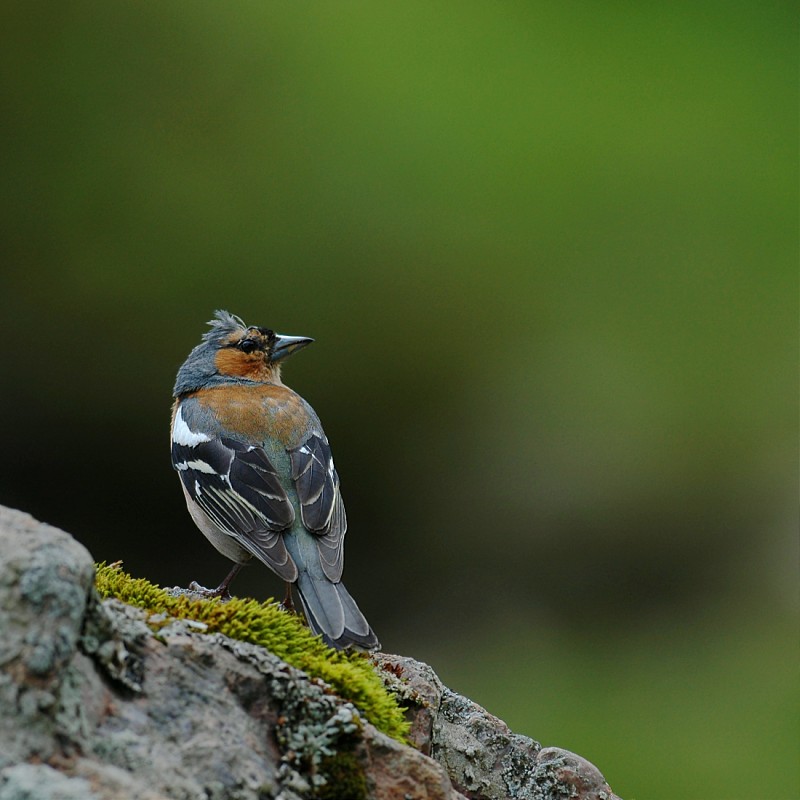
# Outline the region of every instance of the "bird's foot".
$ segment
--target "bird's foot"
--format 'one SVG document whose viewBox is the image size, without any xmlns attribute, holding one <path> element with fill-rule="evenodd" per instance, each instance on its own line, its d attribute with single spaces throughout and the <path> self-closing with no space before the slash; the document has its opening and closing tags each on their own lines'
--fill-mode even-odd
<svg viewBox="0 0 800 800">
<path fill-rule="evenodd" d="M 217 597 L 223 600 L 227 600 L 231 599 L 231 595 L 228 589 L 228 585 L 224 582 L 215 589 L 211 589 L 204 587 L 194 580 L 189 585 L 189 590 L 200 595 L 205 598 L 209 599 Z"/>
<path fill-rule="evenodd" d="M 218 597 L 222 600 L 230 600 L 232 596 L 229 591 L 229 585 L 241 569 L 243 565 L 237 563 L 217 588 L 212 590 L 202 586 L 193 580 L 188 588 L 206 598 L 213 598 Z"/>
</svg>

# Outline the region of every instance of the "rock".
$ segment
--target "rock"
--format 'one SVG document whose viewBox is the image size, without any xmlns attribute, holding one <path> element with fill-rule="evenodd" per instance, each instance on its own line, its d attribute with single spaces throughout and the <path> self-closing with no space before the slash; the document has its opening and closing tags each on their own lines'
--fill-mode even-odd
<svg viewBox="0 0 800 800">
<path fill-rule="evenodd" d="M 537 787 L 534 781 L 536 759 L 540 748 L 539 743 L 523 736 L 513 734 L 504 723 L 468 699 L 445 688 L 433 726 L 433 754 L 446 768 L 456 785 L 469 796 L 501 800 L 505 798 L 534 798 Z"/>
<path fill-rule="evenodd" d="M 577 800 L 618 800 L 597 768 L 585 759 L 568 751 L 551 747 L 543 749 L 539 743 L 527 737 L 513 733 L 504 722 L 470 700 L 449 690 L 429 666 L 406 657 L 377 653 L 373 659 L 386 675 L 386 681 L 408 706 L 411 723 L 410 738 L 415 747 L 427 753 L 444 766 L 454 787 L 470 800 L 498 800 L 508 798 L 523 800 L 552 800 L 556 798 L 573 798 Z"/>
<path fill-rule="evenodd" d="M 92 800 L 97 797 L 88 781 L 82 778 L 72 778 L 45 764 L 32 764 L 22 763 L 4 769 L 0 775 L 0 800 Z"/>
<path fill-rule="evenodd" d="M 425 798 L 429 800 L 464 800 L 464 796 L 455 790 L 443 766 L 415 750 L 392 739 L 369 726 L 365 733 L 368 785 L 368 797 L 377 800 L 405 800 L 409 798 Z"/>
<path fill-rule="evenodd" d="M 562 791 L 569 790 L 567 796 L 584 800 L 620 800 L 609 787 L 599 770 L 584 758 L 568 751 L 553 746 L 539 751 L 535 769 L 535 782 L 552 793 L 553 790 Z"/>
<path fill-rule="evenodd" d="M 409 733 L 409 740 L 419 751 L 431 756 L 434 724 L 439 711 L 444 688 L 438 677 L 428 665 L 410 658 L 381 653 L 373 655 L 373 660 L 384 673 L 384 680 L 409 708 L 411 727 Z"/>
<path fill-rule="evenodd" d="M 578 756 L 517 735 L 479 706 L 445 688 L 429 666 L 400 656 L 377 655 L 373 658 L 389 686 L 409 710 L 412 748 L 381 733 L 326 686 L 262 648 L 216 634 L 200 633 L 203 626 L 189 620 L 169 620 L 155 631 L 146 612 L 113 600 L 100 601 L 93 589 L 94 566 L 90 554 L 71 537 L 24 514 L 0 507 L 0 780 L 0 800 L 293 800 L 365 800 L 534 798 L 544 800 L 567 797 L 614 799 L 597 768 Z"/>
<path fill-rule="evenodd" d="M 24 762 L 34 756 L 44 760 L 59 751 L 54 736 L 63 684 L 69 681 L 69 665 L 76 652 L 94 574 L 93 560 L 87 550 L 66 533 L 36 521 L 29 515 L 0 506 L 0 551 L 2 558 L 0 569 L 0 743 L 0 768 Z"/>
</svg>

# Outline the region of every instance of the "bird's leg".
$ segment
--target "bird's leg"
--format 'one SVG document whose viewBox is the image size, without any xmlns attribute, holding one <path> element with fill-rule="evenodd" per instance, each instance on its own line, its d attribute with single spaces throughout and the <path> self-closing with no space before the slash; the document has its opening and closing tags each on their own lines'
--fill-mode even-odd
<svg viewBox="0 0 800 800">
<path fill-rule="evenodd" d="M 286 591 L 284 599 L 281 604 L 281 607 L 285 610 L 289 612 L 294 612 L 295 608 L 292 597 L 291 589 L 292 585 L 290 582 L 285 582 Z"/>
<path fill-rule="evenodd" d="M 189 586 L 190 590 L 208 598 L 218 597 L 224 600 L 230 599 L 231 595 L 229 591 L 229 586 L 244 565 L 237 563 L 216 589 L 209 589 L 200 585 L 196 581 L 192 581 Z"/>
</svg>

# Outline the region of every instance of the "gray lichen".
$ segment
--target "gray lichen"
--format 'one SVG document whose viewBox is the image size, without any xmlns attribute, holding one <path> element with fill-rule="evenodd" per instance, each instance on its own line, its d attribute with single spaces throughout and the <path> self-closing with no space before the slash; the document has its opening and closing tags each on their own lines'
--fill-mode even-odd
<svg viewBox="0 0 800 800">
<path fill-rule="evenodd" d="M 85 618 L 80 643 L 82 651 L 93 658 L 109 677 L 134 692 L 141 692 L 144 666 L 142 658 L 138 655 L 151 631 L 146 622 L 146 613 L 115 600 L 100 601 L 92 596 Z"/>
<path fill-rule="evenodd" d="M 18 764 L 3 770 L 0 774 L 0 800 L 92 800 L 98 796 L 92 791 L 90 783 L 84 779 L 67 776 L 45 764 Z"/>
<path fill-rule="evenodd" d="M 221 646 L 235 654 L 237 658 L 253 665 L 265 676 L 269 695 L 279 710 L 275 732 L 275 737 L 281 751 L 280 759 L 279 778 L 285 789 L 303 794 L 316 791 L 328 781 L 323 768 L 325 760 L 337 754 L 364 725 L 356 708 L 335 698 L 321 681 L 308 679 L 303 673 L 287 665 L 279 659 L 261 648 L 216 635 L 212 637 Z"/>
</svg>

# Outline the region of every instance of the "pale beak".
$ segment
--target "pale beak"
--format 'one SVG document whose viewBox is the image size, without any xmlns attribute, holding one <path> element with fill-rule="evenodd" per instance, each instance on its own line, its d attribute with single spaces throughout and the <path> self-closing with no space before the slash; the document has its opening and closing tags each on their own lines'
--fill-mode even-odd
<svg viewBox="0 0 800 800">
<path fill-rule="evenodd" d="M 312 338 L 306 337 L 275 334 L 275 339 L 271 351 L 271 361 L 276 362 L 282 360 L 296 351 L 306 346 L 314 341 Z"/>
</svg>

